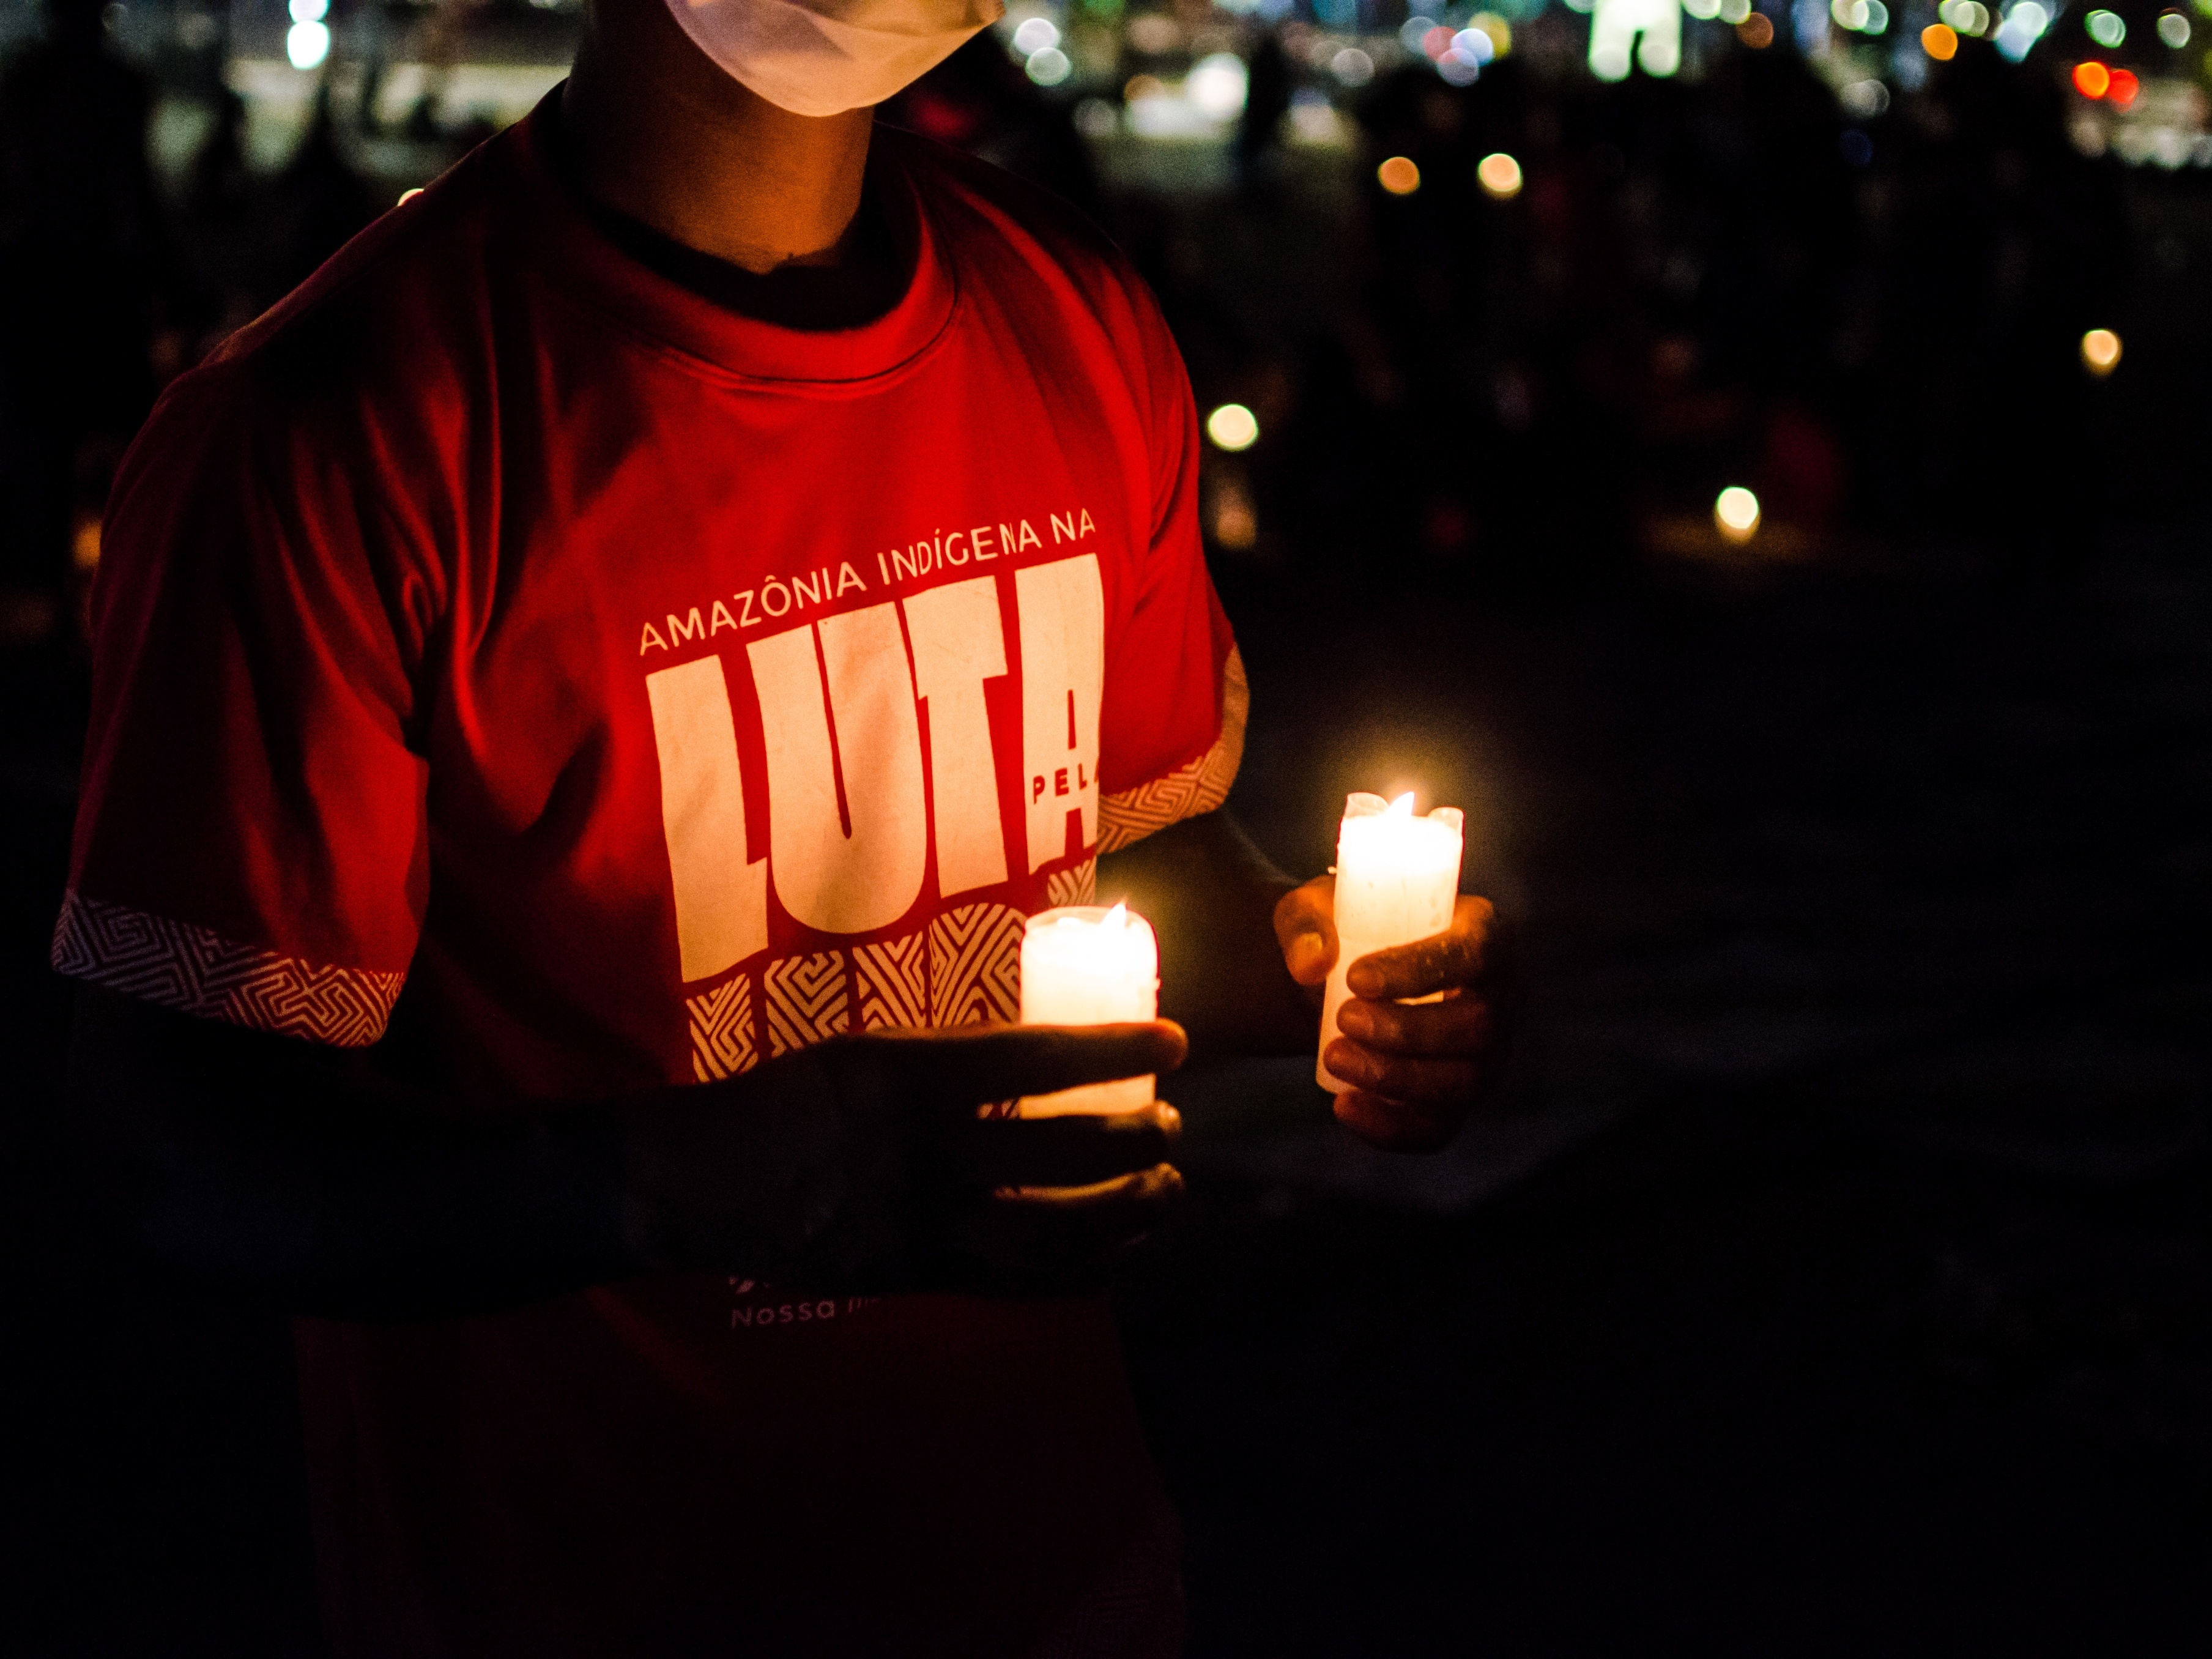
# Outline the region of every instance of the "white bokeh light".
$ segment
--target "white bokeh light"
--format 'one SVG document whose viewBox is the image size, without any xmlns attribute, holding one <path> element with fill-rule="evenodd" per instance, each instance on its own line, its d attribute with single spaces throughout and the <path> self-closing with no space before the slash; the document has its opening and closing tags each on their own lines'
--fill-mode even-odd
<svg viewBox="0 0 2212 1659">
<path fill-rule="evenodd" d="M 1246 106 L 1249 90 L 1248 71 L 1243 59 L 1233 52 L 1221 51 L 1201 58 L 1192 67 L 1183 89 L 1190 102 L 1203 113 L 1218 121 L 1229 121 L 1242 114 Z"/>
<path fill-rule="evenodd" d="M 287 32 L 286 48 L 289 59 L 295 69 L 306 71 L 320 66 L 327 58 L 331 44 L 331 31 L 321 21 L 308 20 L 294 22 Z"/>
<path fill-rule="evenodd" d="M 1760 506 L 1753 491 L 1741 486 L 1731 486 L 1722 489 L 1716 501 L 1714 513 L 1716 526 L 1723 538 L 1731 542 L 1739 544 L 1748 541 L 1758 528 L 1761 518 Z"/>
<path fill-rule="evenodd" d="M 1258 423 L 1252 411 L 1243 404 L 1231 403 L 1218 406 L 1208 416 L 1206 425 L 1208 436 L 1218 447 L 1229 452 L 1240 452 L 1251 447 L 1259 435 Z"/>
<path fill-rule="evenodd" d="M 1660 77 L 1673 76 L 1680 64 L 1681 0 L 1597 0 L 1590 27 L 1588 60 L 1592 73 L 1602 81 L 1617 82 L 1626 79 L 1631 70 L 1632 53 L 1649 74 Z"/>
</svg>

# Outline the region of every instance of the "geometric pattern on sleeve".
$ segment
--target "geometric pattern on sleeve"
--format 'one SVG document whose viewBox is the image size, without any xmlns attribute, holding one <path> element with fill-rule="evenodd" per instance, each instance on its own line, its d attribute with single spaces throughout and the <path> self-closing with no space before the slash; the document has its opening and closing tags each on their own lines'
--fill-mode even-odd
<svg viewBox="0 0 2212 1659">
<path fill-rule="evenodd" d="M 59 973 L 198 1017 L 216 1018 L 244 1028 L 295 1036 L 333 1047 L 365 1047 L 381 1038 L 406 975 L 314 963 L 230 939 L 212 930 L 83 896 L 72 889 L 66 893 L 52 944 L 51 963 Z"/>
<path fill-rule="evenodd" d="M 1239 651 L 1233 646 L 1223 666 L 1221 693 L 1222 721 L 1218 737 L 1206 753 L 1162 777 L 1125 792 L 1103 796 L 1099 808 L 1097 851 L 1115 852 L 1174 823 L 1218 808 L 1226 799 L 1241 763 L 1249 705 L 1249 685 Z"/>
<path fill-rule="evenodd" d="M 750 1069 L 758 1060 L 749 975 L 740 971 L 723 985 L 685 1001 L 693 1044 L 695 1074 L 702 1083 L 727 1078 Z"/>
</svg>

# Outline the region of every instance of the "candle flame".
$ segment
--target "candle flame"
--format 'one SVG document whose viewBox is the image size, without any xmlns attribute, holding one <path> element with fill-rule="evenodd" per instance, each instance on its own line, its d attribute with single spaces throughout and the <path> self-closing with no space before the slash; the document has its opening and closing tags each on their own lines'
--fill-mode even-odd
<svg viewBox="0 0 2212 1659">
<path fill-rule="evenodd" d="M 1126 927 L 1127 921 L 1126 902 L 1115 904 L 1102 920 L 1099 925 L 1102 928 L 1118 930 Z"/>
<path fill-rule="evenodd" d="M 1384 816 L 1407 817 L 1413 816 L 1414 793 L 1409 791 L 1393 799 L 1387 807 Z"/>
</svg>

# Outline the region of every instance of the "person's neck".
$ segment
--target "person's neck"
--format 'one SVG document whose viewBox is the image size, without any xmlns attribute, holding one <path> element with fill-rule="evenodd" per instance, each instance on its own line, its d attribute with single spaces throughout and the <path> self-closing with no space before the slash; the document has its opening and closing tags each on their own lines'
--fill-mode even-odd
<svg viewBox="0 0 2212 1659">
<path fill-rule="evenodd" d="M 682 244 L 759 274 L 791 264 L 833 264 L 860 205 L 873 111 L 863 108 L 826 118 L 799 117 L 767 101 L 725 73 L 694 46 L 659 0 L 592 0 L 587 32 L 563 94 L 562 115 L 579 182 L 588 195 Z"/>
</svg>

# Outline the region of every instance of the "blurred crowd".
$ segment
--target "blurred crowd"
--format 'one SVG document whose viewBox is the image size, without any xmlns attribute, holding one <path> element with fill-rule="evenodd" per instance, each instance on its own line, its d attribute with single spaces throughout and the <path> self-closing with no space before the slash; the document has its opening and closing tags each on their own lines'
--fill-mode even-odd
<svg viewBox="0 0 2212 1659">
<path fill-rule="evenodd" d="M 2197 199 L 2195 173 L 2148 181 L 2069 141 L 2066 78 L 2048 40 L 2019 65 L 1975 42 L 1856 116 L 1782 29 L 1769 49 L 1706 52 L 1682 76 L 1600 82 L 1580 63 L 1583 19 L 1539 9 L 1516 27 L 1531 45 L 1456 85 L 1417 53 L 1332 98 L 1333 146 L 1292 143 L 1316 96 L 1296 15 L 1271 22 L 1183 5 L 1233 27 L 1248 80 L 1223 179 L 1184 189 L 1113 174 L 1100 157 L 1127 133 L 1066 89 L 1042 87 L 989 31 L 884 109 L 884 118 L 981 154 L 1069 197 L 1123 241 L 1162 297 L 1206 409 L 1232 400 L 1254 411 L 1258 441 L 1207 452 L 1206 530 L 1224 561 L 1261 569 L 1328 566 L 1366 580 L 1480 573 L 1509 585 L 1583 584 L 1650 551 L 1712 552 L 1714 491 L 1735 483 L 1758 492 L 1769 552 L 1814 554 L 1856 538 L 1978 538 L 2027 567 L 2060 568 L 2081 556 L 2112 479 L 2098 456 L 2109 387 L 2082 369 L 2085 330 L 2130 331 L 2144 191 Z M 246 105 L 219 81 L 205 93 L 213 116 L 182 179 L 158 189 L 146 158 L 153 85 L 116 54 L 97 0 L 50 0 L 46 35 L 11 55 L 0 92 L 0 591 L 62 599 L 96 559 L 99 514 L 117 459 L 161 385 L 276 299 L 390 203 L 392 189 L 356 171 L 363 114 L 335 114 L 326 84 L 292 158 L 274 173 L 248 164 Z M 453 155 L 477 135 L 424 131 Z M 1479 172 L 1498 155 L 1513 158 L 1510 179 Z M 37 623 L 15 599 L 9 629 Z"/>
<path fill-rule="evenodd" d="M 1989 50 L 1960 51 L 1870 120 L 1854 118 L 1805 58 L 1786 48 L 1713 55 L 1698 77 L 1598 82 L 1566 54 L 1516 53 L 1456 86 L 1416 58 L 1346 100 L 1356 128 L 1355 196 L 1337 212 L 1315 211 L 1282 152 L 1292 76 L 1272 33 L 1249 52 L 1251 90 L 1237 140 L 1234 191 L 1198 201 L 1099 191 L 1064 113 L 980 40 L 890 116 L 978 149 L 1092 207 L 1135 254 L 1169 311 L 1205 404 L 1233 398 L 1255 410 L 1262 441 L 1240 456 L 1210 451 L 1209 531 L 1224 556 L 1334 564 L 1370 580 L 1482 571 L 1507 584 L 1579 583 L 1642 551 L 1712 552 L 1715 491 L 1747 484 L 1764 502 L 1771 552 L 1816 553 L 1851 535 L 1978 539 L 2022 568 L 2061 569 L 2081 556 L 2112 477 L 2096 463 L 2099 385 L 2079 355 L 2085 330 L 2130 326 L 2129 174 L 2068 141 L 2063 82 L 2040 54 L 2017 66 Z M 1261 272 L 1273 261 L 1316 267 L 1320 307 L 1271 305 Z M 1487 156 L 1512 158 L 1504 175 L 1480 176 Z M 1570 26 L 1555 12 L 1523 30 Z"/>
<path fill-rule="evenodd" d="M 1991 470 L 1992 448 L 2058 441 L 2081 424 L 2081 333 L 2112 318 L 2124 258 L 2118 167 L 2081 157 L 2065 141 L 2057 88 L 1984 52 L 1944 64 L 1871 144 L 1800 57 L 1771 50 L 1725 58 L 1698 86 L 1656 80 L 1546 97 L 1512 73 L 1513 63 L 1462 92 L 1410 85 L 1376 100 L 1365 119 L 1386 147 L 1431 155 L 1440 179 L 1468 178 L 1484 149 L 1514 149 L 1533 180 L 1521 214 L 1482 216 L 1463 186 L 1458 208 L 1371 200 L 1378 269 L 1365 306 L 1408 362 L 1421 360 L 1423 339 L 1455 338 L 1459 362 L 1430 349 L 1425 386 L 1407 396 L 1415 431 L 1457 423 L 1486 465 L 1448 517 L 1481 522 L 1480 501 L 1518 495 L 1522 511 L 1498 526 L 1529 548 L 1566 530 L 1579 546 L 1601 546 L 1602 523 L 1650 538 L 1652 520 L 1692 522 L 1730 482 L 1756 489 L 1777 531 L 1820 538 L 1847 517 L 1864 526 L 2058 529 L 2075 510 L 2055 477 L 2022 514 L 2016 473 Z M 1437 296 L 1425 317 L 1390 303 L 1392 290 Z"/>
</svg>

